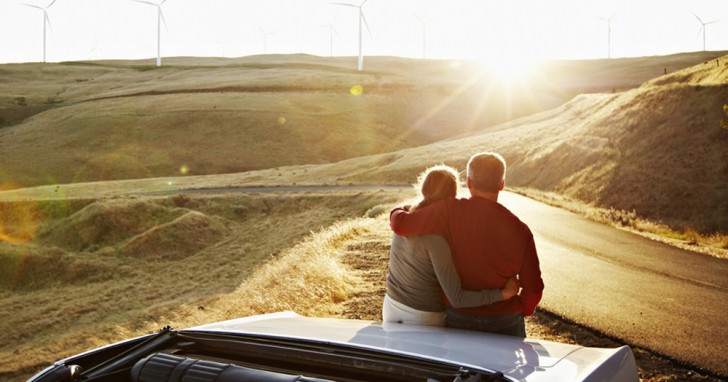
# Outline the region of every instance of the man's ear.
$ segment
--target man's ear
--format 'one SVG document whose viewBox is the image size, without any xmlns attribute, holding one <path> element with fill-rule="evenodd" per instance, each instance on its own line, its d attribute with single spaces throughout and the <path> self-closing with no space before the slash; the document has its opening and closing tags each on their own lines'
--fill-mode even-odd
<svg viewBox="0 0 728 382">
<path fill-rule="evenodd" d="M 469 190 L 471 187 L 471 181 L 469 177 L 467 178 L 466 179 L 466 185 Z"/>
<path fill-rule="evenodd" d="M 500 183 L 499 190 L 499 191 L 503 191 L 505 183 L 505 181 L 503 181 Z"/>
</svg>

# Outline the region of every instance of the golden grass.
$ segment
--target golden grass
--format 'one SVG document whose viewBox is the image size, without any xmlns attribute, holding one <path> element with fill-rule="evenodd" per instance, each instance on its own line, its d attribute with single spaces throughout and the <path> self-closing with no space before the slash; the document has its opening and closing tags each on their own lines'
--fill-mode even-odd
<svg viewBox="0 0 728 382">
<path fill-rule="evenodd" d="M 5 91 L 11 124 L 44 109 L 49 110 L 19 125 L 0 127 L 0 191 L 0 255 L 0 378 L 23 378 L 60 357 L 154 330 L 170 322 L 181 327 L 250 314 L 290 309 L 309 315 L 333 315 L 359 281 L 335 257 L 346 241 L 371 229 L 376 220 L 350 218 L 377 215 L 405 195 L 400 190 L 302 195 L 149 196 L 145 193 L 193 188 L 286 185 L 406 184 L 427 166 L 440 162 L 461 168 L 472 153 L 484 150 L 501 151 L 509 162 L 509 185 L 541 188 L 536 197 L 626 229 L 652 233 L 653 237 L 712 253 L 726 253 L 728 238 L 722 234 L 706 234 L 713 227 L 726 227 L 724 183 L 727 158 L 724 130 L 717 123 L 723 116 L 725 69 L 702 66 L 676 72 L 624 93 L 580 96 L 558 108 L 484 130 L 472 113 L 486 102 L 472 88 L 453 97 L 453 82 L 431 84 L 415 98 L 396 74 L 413 69 L 410 62 L 380 61 L 378 71 L 362 76 L 347 70 L 341 61 L 323 68 L 308 57 L 299 62 L 278 58 L 268 61 L 207 62 L 211 67 L 178 67 L 159 70 L 118 63 L 0 68 L 3 75 L 14 72 L 18 80 Z M 399 133 L 412 126 L 418 134 L 467 135 L 422 146 L 319 165 L 282 165 L 281 157 L 295 163 L 331 162 L 338 155 L 360 155 L 349 144 L 358 143 L 363 152 L 383 149 L 376 139 L 386 139 L 395 146 L 418 146 Z M 343 106 L 330 94 L 317 94 L 318 110 L 298 101 L 302 91 L 346 91 L 352 82 L 363 83 L 367 98 L 352 98 Z M 215 125 L 235 129 L 243 118 L 266 130 L 250 142 L 248 129 L 236 135 L 214 130 Z M 602 77 L 597 83 L 569 83 L 570 89 L 552 100 L 555 106 L 584 86 L 615 87 Z M 89 137 L 107 134 L 112 140 L 91 144 L 102 149 L 100 155 L 83 151 Z M 179 176 L 182 163 L 194 174 L 238 171 L 255 167 L 261 170 L 205 176 Z M 18 175 L 26 171 L 43 187 L 21 188 Z M 178 139 L 162 133 L 185 121 L 191 122 Z M 611 69 L 621 73 L 637 62 L 624 66 L 600 63 L 593 73 Z M 429 78 L 445 69 L 441 63 L 415 73 Z M 183 145 L 167 151 L 148 146 L 145 142 Z M 639 75 L 632 72 L 620 87 L 633 88 Z M 326 71 L 327 83 L 300 73 Z M 75 181 L 129 177 L 142 179 L 84 183 Z M 289 98 L 261 97 L 274 91 L 286 94 Z M 50 125 L 71 129 L 53 136 Z M 207 233 L 197 242 L 190 242 L 199 229 Z M 418 106 L 398 115 L 407 102 Z M 467 98 L 465 110 L 452 107 Z M 307 157 L 306 145 L 320 156 Z M 504 117 L 488 115 L 482 120 L 493 121 Z M 251 115 L 240 105 L 255 106 Z M 185 159 L 204 152 L 194 163 Z M 466 82 L 468 75 L 447 80 Z M 54 74 L 62 81 L 45 81 Z M 354 112 L 354 121 L 341 115 Z M 18 104 L 21 95 L 29 106 Z M 348 131 L 364 125 L 365 131 Z"/>
<path fill-rule="evenodd" d="M 542 104 L 540 110 L 556 105 L 560 107 L 491 127 L 482 114 L 501 108 L 477 91 L 494 91 L 473 64 L 452 67 L 443 62 L 424 63 L 384 58 L 372 62 L 372 72 L 358 74 L 345 70 L 345 62 L 303 56 L 205 62 L 205 66 L 189 66 L 192 60 L 182 58 L 179 65 L 162 70 L 141 71 L 127 63 L 94 65 L 80 64 L 47 68 L 54 75 L 59 75 L 75 101 L 18 125 L 0 129 L 0 149 L 8 156 L 0 177 L 17 185 L 21 173 L 54 185 L 0 192 L 0 199 L 97 197 L 190 188 L 286 185 L 406 184 L 427 166 L 441 162 L 462 169 L 470 154 L 484 150 L 499 151 L 509 163 L 508 185 L 560 193 L 604 208 L 636 212 L 640 217 L 676 228 L 691 227 L 703 235 L 728 230 L 728 191 L 725 187 L 728 134 L 720 126 L 725 101 L 723 84 L 728 76 L 727 66 L 719 66 L 702 54 L 605 61 L 561 63 L 542 71 L 552 79 L 570 75 L 558 91 L 567 99 L 581 91 L 617 87 L 631 90 L 575 96 L 570 102 Z M 540 90 L 534 94 L 524 87 L 510 106 L 517 111 L 531 100 L 547 99 Z M 364 84 L 365 97 L 336 96 L 352 78 Z M 328 164 L 312 165 L 389 148 L 375 142 L 380 139 L 394 144 L 400 151 L 347 159 Z M 56 150 L 41 144 L 61 144 L 74 148 L 91 137 L 108 137 L 108 141 L 84 146 L 79 150 Z M 110 182 L 56 184 L 63 180 L 107 179 L 116 177 L 151 177 Z M 401 142 L 402 132 L 441 141 L 418 146 L 422 141 Z M 69 77 L 81 75 L 86 68 L 99 75 L 72 87 Z M 283 125 L 267 125 L 283 109 L 293 113 Z M 44 154 L 34 153 L 27 144 L 11 143 L 25 134 L 24 142 L 37 142 Z M 303 102 L 299 91 L 316 89 L 312 103 Z M 21 67 L 12 67 L 10 78 L 29 79 Z M 59 136 L 49 136 L 48 124 L 64 126 L 71 130 L 57 129 Z M 42 83 L 32 82 L 33 92 L 44 92 Z M 162 151 L 144 145 L 164 142 Z M 87 102 L 94 93 L 108 98 Z M 103 149 L 95 155 L 84 150 L 89 147 Z M 184 164 L 189 170 L 187 177 L 178 173 Z M 545 84 L 533 80 L 532 92 Z M 284 167 L 282 160 L 299 164 Z M 701 63 L 681 70 L 687 63 Z M 179 130 L 159 126 L 181 126 Z M 216 175 L 199 174 L 233 172 Z"/>
<path fill-rule="evenodd" d="M 193 175 L 233 173 L 298 164 L 329 163 L 352 157 L 395 151 L 483 130 L 492 125 L 559 106 L 580 93 L 634 88 L 662 73 L 666 65 L 673 70 L 704 61 L 713 52 L 633 59 L 556 62 L 542 68 L 542 76 L 513 88 L 488 75 L 478 63 L 371 57 L 366 73 L 355 72 L 347 60 L 299 55 L 220 60 L 184 58 L 170 59 L 170 65 L 154 70 L 139 62 L 112 62 L 0 65 L 0 147 L 4 159 L 0 166 L 0 187 L 9 182 L 26 186 L 179 175 L 183 166 Z M 351 95 L 350 88 L 360 84 L 365 92 L 359 96 Z"/>
<path fill-rule="evenodd" d="M 340 303 L 348 299 L 356 284 L 360 282 L 340 261 L 340 254 L 343 244 L 368 231 L 375 221 L 370 218 L 361 218 L 338 222 L 329 227 L 313 233 L 301 242 L 285 251 L 260 267 L 234 291 L 221 297 L 202 309 L 194 309 L 184 316 L 175 318 L 171 321 L 182 328 L 205 323 L 257 314 L 290 310 L 306 316 L 317 316 L 321 317 L 334 316 L 340 308 Z"/>
<path fill-rule="evenodd" d="M 267 309 L 292 309 L 313 314 L 332 314 L 332 305 L 346 298 L 349 285 L 356 282 L 337 266 L 335 259 L 337 246 L 365 228 L 369 218 L 355 219 L 382 205 L 391 205 L 412 192 L 394 191 L 311 192 L 306 194 L 206 195 L 119 198 L 108 200 L 79 202 L 66 209 L 46 205 L 39 208 L 53 221 L 41 221 L 39 232 L 46 233 L 64 229 L 60 222 L 74 222 L 79 232 L 98 223 L 101 209 L 106 220 L 116 222 L 116 230 L 94 232 L 95 242 L 75 237 L 83 242 L 40 235 L 25 244 L 0 244 L 0 274 L 15 283 L 0 283 L 0 366 L 0 379 L 27 377 L 52 361 L 96 346 L 149 332 L 171 323 L 178 327 L 238 316 Z M 195 249 L 181 251 L 182 255 L 167 250 L 182 243 Z M 158 219 L 133 220 L 131 211 L 140 216 L 156 215 Z M 20 264 L 33 265 L 33 272 L 27 272 Z M 210 235 L 196 236 L 201 230 L 210 229 Z M 200 240 L 199 247 L 186 239 Z"/>
</svg>

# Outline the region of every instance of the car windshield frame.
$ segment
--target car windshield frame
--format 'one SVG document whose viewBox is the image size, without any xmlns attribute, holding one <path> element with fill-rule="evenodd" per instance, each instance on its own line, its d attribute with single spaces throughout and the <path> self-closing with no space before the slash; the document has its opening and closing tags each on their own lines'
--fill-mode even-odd
<svg viewBox="0 0 728 382">
<path fill-rule="evenodd" d="M 178 332 L 178 336 L 205 348 L 201 355 L 190 348 L 178 353 L 193 358 L 202 358 L 209 357 L 230 360 L 239 365 L 276 371 L 295 371 L 324 378 L 338 379 L 347 374 L 346 381 L 353 375 L 361 375 L 356 380 L 370 380 L 373 376 L 380 380 L 413 380 L 417 378 L 440 378 L 449 381 L 469 378 L 478 374 L 485 381 L 511 381 L 503 373 L 472 365 L 456 363 L 441 359 L 388 349 L 383 349 L 364 345 L 302 338 L 294 338 L 275 335 L 208 330 L 187 329 Z M 286 365 L 281 368 L 281 359 L 286 360 Z M 329 373 L 321 373 L 322 368 L 328 369 Z"/>
</svg>

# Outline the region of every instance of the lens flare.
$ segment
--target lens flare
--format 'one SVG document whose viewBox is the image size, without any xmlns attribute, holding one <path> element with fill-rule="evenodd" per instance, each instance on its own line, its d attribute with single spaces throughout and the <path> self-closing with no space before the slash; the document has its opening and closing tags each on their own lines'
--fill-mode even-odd
<svg viewBox="0 0 728 382">
<path fill-rule="evenodd" d="M 355 85 L 350 89 L 350 93 L 355 96 L 359 96 L 363 94 L 363 87 L 360 85 Z"/>
<path fill-rule="evenodd" d="M 286 122 L 286 118 L 283 116 L 282 116 L 278 118 L 278 122 L 280 125 L 284 125 Z"/>
<path fill-rule="evenodd" d="M 180 174 L 185 175 L 187 175 L 189 173 L 189 169 L 187 165 L 182 165 L 179 170 Z"/>
<path fill-rule="evenodd" d="M 32 240 L 35 236 L 40 225 L 40 215 L 37 205 L 33 202 L 10 202 L 0 204 L 0 242 L 16 244 L 23 243 Z"/>
</svg>

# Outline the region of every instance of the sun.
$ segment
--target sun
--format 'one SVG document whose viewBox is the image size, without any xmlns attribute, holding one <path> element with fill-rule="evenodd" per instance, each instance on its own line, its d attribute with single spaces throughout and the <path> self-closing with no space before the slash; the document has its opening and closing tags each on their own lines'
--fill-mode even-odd
<svg viewBox="0 0 728 382">
<path fill-rule="evenodd" d="M 523 55 L 500 55 L 481 59 L 484 70 L 493 76 L 503 81 L 526 81 L 531 78 L 539 64 L 539 60 Z"/>
</svg>

